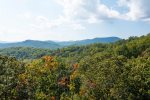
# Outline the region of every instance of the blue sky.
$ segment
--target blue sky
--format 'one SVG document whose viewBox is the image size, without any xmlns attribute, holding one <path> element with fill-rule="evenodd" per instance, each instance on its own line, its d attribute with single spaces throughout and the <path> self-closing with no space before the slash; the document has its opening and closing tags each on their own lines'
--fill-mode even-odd
<svg viewBox="0 0 150 100">
<path fill-rule="evenodd" d="M 97 37 L 102 37 L 117 36 L 121 38 L 127 38 L 130 36 L 139 36 L 144 35 L 150 32 L 150 0 L 0 0 L 0 41 L 22 41 L 27 39 L 40 40 L 57 40 L 61 41 L 74 40 L 78 40 Z"/>
</svg>

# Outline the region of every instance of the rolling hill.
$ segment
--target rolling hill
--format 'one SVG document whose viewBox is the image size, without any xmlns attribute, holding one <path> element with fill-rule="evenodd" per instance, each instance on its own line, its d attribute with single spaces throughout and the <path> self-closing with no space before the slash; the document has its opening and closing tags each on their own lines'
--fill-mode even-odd
<svg viewBox="0 0 150 100">
<path fill-rule="evenodd" d="M 121 39 L 117 37 L 107 37 L 105 38 L 100 38 L 88 39 L 76 41 L 66 41 L 62 42 L 46 41 L 30 40 L 26 40 L 21 42 L 9 43 L 0 43 L 0 48 L 4 48 L 15 47 L 27 47 L 42 48 L 46 48 L 53 49 L 60 48 L 73 45 L 84 45 L 96 43 L 110 43 L 115 42 Z"/>
<path fill-rule="evenodd" d="M 0 43 L 0 48 L 4 48 L 15 47 L 28 47 L 41 48 L 52 48 L 53 49 L 61 47 L 60 46 L 60 45 L 54 42 L 48 42 L 33 40 L 27 40 L 25 41 L 13 43 Z"/>
</svg>

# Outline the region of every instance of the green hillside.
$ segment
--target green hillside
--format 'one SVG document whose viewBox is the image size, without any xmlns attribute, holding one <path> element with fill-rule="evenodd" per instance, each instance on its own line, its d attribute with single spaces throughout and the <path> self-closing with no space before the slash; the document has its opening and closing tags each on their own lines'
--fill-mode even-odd
<svg viewBox="0 0 150 100">
<path fill-rule="evenodd" d="M 18 48 L 1 49 L 0 52 L 1 56 L 0 57 L 0 83 L 0 98 L 6 100 L 149 100 L 150 98 L 150 33 L 149 35 L 138 37 L 131 37 L 126 40 L 121 40 L 114 43 L 105 44 L 97 43 L 88 45 L 80 46 L 72 46 L 54 50 L 43 49 L 29 48 L 22 47 Z M 23 59 L 34 59 L 29 62 L 22 62 L 22 58 Z M 11 57 L 6 56 L 13 56 L 21 60 L 17 60 Z"/>
<path fill-rule="evenodd" d="M 3 55 L 12 57 L 16 57 L 18 59 L 33 59 L 40 58 L 46 55 L 50 55 L 51 54 L 51 50 L 49 49 L 44 49 L 29 47 L 12 47 L 10 48 L 0 49 L 0 54 Z"/>
</svg>

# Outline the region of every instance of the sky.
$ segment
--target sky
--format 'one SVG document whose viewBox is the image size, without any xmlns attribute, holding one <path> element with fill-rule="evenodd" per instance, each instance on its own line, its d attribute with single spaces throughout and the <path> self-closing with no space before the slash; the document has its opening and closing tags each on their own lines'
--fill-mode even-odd
<svg viewBox="0 0 150 100">
<path fill-rule="evenodd" d="M 29 39 L 36 40 L 55 40 L 59 41 L 78 40 L 93 38 L 98 37 L 105 37 L 116 36 L 122 38 L 127 38 L 131 36 L 138 36 L 145 35 L 150 32 L 150 0 L 0 0 L 0 41 L 21 41 Z"/>
</svg>

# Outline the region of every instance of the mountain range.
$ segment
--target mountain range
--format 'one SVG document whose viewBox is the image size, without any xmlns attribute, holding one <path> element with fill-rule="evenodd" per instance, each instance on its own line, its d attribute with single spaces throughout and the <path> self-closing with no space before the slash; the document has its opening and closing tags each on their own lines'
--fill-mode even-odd
<svg viewBox="0 0 150 100">
<path fill-rule="evenodd" d="M 118 38 L 119 37 L 106 37 L 104 38 L 99 38 L 89 39 L 74 41 L 63 41 L 59 42 L 51 41 L 47 41 L 31 40 L 26 40 L 21 42 L 17 42 L 9 43 L 2 41 L 4 42 L 0 42 L 0 48 L 4 48 L 15 47 L 28 47 L 43 48 L 48 48 L 53 49 L 60 48 L 73 45 L 84 45 L 96 43 L 112 43 L 122 39 Z"/>
</svg>

